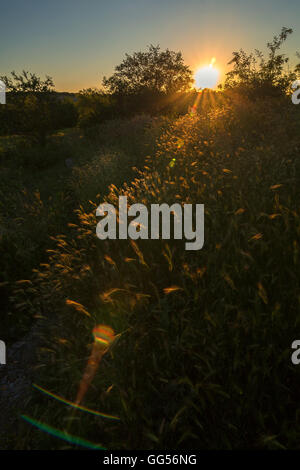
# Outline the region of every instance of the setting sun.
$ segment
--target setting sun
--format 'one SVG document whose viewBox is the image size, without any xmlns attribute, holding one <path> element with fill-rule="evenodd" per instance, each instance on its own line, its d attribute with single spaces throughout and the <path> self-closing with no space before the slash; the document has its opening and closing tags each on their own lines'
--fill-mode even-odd
<svg viewBox="0 0 300 470">
<path fill-rule="evenodd" d="M 204 89 L 205 88 L 214 88 L 216 85 L 218 81 L 219 77 L 219 71 L 213 65 L 217 59 L 213 58 L 212 59 L 210 65 L 199 68 L 196 72 L 194 76 L 195 80 L 195 84 L 196 88 Z"/>
</svg>

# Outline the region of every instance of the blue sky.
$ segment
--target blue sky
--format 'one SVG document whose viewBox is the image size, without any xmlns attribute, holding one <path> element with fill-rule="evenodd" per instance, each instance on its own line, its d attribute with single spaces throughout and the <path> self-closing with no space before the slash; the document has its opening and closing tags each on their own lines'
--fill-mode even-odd
<svg viewBox="0 0 300 470">
<path fill-rule="evenodd" d="M 113 72 L 114 66 L 121 62 L 125 54 L 144 49 L 150 44 L 160 44 L 162 48 L 182 51 L 186 63 L 194 70 L 199 66 L 209 63 L 212 57 L 216 57 L 216 63 L 223 75 L 229 69 L 226 65 L 233 51 L 243 47 L 247 52 L 256 48 L 263 49 L 267 41 L 272 39 L 273 35 L 280 32 L 282 26 L 293 27 L 294 33 L 289 39 L 284 51 L 296 62 L 295 51 L 300 49 L 300 0 L 294 0 L 204 0 L 112 0 L 108 1 L 94 0 L 0 0 L 0 75 L 7 74 L 13 70 L 19 71 L 26 69 L 43 76 L 47 74 L 53 77 L 57 89 L 61 91 L 76 91 L 84 87 L 99 86 L 104 75 L 108 76 Z"/>
</svg>

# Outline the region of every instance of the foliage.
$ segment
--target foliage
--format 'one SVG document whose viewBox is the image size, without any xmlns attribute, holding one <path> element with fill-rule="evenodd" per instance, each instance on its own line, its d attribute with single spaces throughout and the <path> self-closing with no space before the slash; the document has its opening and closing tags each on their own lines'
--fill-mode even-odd
<svg viewBox="0 0 300 470">
<path fill-rule="evenodd" d="M 159 46 L 150 45 L 147 52 L 135 52 L 130 56 L 128 53 L 122 63 L 115 68 L 115 73 L 109 78 L 104 77 L 103 84 L 110 93 L 118 93 L 127 94 L 138 93 L 146 89 L 153 92 L 174 93 L 188 90 L 192 81 L 191 72 L 188 66 L 184 65 L 183 58 L 181 52 L 175 52 L 168 49 L 161 51 Z"/>
<path fill-rule="evenodd" d="M 80 128 L 84 129 L 95 126 L 114 116 L 115 110 L 113 100 L 111 97 L 105 94 L 101 90 L 93 88 L 88 88 L 80 91 L 78 97 L 77 107 L 79 115 L 78 123 Z"/>
<path fill-rule="evenodd" d="M 40 357 L 41 364 L 47 364 L 47 370 L 40 369 L 37 380 L 52 391 L 73 400 L 76 394 L 91 340 L 91 331 L 96 324 L 107 323 L 121 335 L 112 352 L 102 363 L 93 387 L 89 392 L 86 406 L 121 416 L 121 423 L 102 422 L 84 414 L 72 422 L 72 432 L 103 444 L 112 449 L 170 448 L 298 448 L 300 433 L 297 388 L 299 370 L 290 363 L 290 345 L 299 327 L 299 253 L 300 215 L 297 203 L 299 199 L 299 110 L 286 100 L 267 98 L 262 102 L 252 102 L 246 98 L 235 100 L 230 96 L 200 115 L 186 116 L 169 122 L 158 140 L 157 149 L 133 181 L 118 188 L 112 184 L 105 200 L 117 206 L 118 196 L 127 194 L 130 204 L 138 201 L 147 205 L 160 202 L 205 203 L 205 247 L 199 252 L 186 252 L 182 241 L 146 240 L 99 241 L 95 235 L 95 204 L 91 203 L 91 210 L 81 207 L 77 211 L 78 221 L 71 224 L 71 236 L 56 236 L 56 249 L 50 250 L 48 262 L 36 270 L 30 289 L 15 289 L 15 302 L 25 302 L 24 309 L 46 316 L 44 343 L 45 347 Z M 70 415 L 56 402 L 36 397 L 35 406 L 29 406 L 31 414 L 54 426 L 64 427 Z M 21 445 L 49 447 L 48 438 L 32 431 L 31 438 Z M 70 308 L 66 303 L 66 298 L 83 305 L 90 317 Z"/>
<path fill-rule="evenodd" d="M 77 114 L 73 103 L 69 100 L 59 100 L 53 89 L 54 85 L 52 80 L 48 75 L 44 81 L 35 74 L 24 71 L 20 74 L 12 72 L 11 77 L 3 76 L 0 79 L 5 83 L 8 94 L 6 106 L 1 108 L 0 118 L 2 134 L 26 134 L 30 136 L 42 146 L 46 145 L 47 136 L 56 130 L 64 127 L 75 126 L 77 119 Z"/>
<path fill-rule="evenodd" d="M 281 47 L 293 30 L 290 28 L 283 27 L 280 34 L 274 37 L 272 42 L 267 42 L 268 54 L 266 57 L 261 51 L 257 50 L 253 53 L 248 54 L 242 49 L 237 52 L 233 52 L 233 57 L 229 63 L 233 68 L 227 75 L 225 85 L 226 88 L 237 89 L 251 97 L 273 96 L 277 96 L 285 93 L 291 89 L 291 85 L 296 79 L 300 69 L 300 63 L 291 71 L 285 69 L 290 59 L 284 54 L 279 52 Z"/>
<path fill-rule="evenodd" d="M 109 94 L 113 95 L 117 108 L 117 112 L 123 116 L 143 112 L 153 114 L 168 112 L 173 109 L 174 104 L 190 90 L 192 82 L 192 72 L 184 63 L 181 52 L 175 52 L 168 49 L 161 51 L 160 46 L 156 46 L 150 45 L 146 52 L 136 52 L 131 55 L 127 54 L 122 63 L 115 68 L 115 73 L 109 78 L 104 77 L 103 82 L 104 87 Z"/>
<path fill-rule="evenodd" d="M 85 136 L 76 129 L 57 133 L 49 138 L 45 146 L 31 145 L 22 137 L 0 137 L 0 250 L 2 254 L 0 265 L 0 292 L 2 304 L 1 323 L 1 333 L 8 342 L 19 338 L 30 326 L 37 314 L 26 310 L 23 315 L 19 315 L 20 304 L 14 304 L 10 301 L 15 282 L 23 278 L 30 278 L 32 270 L 47 259 L 46 249 L 55 246 L 52 238 L 59 233 L 68 234 L 70 230 L 68 224 L 75 220 L 74 210 L 79 206 L 89 207 L 88 200 L 103 197 L 112 181 L 119 185 L 133 176 L 132 165 L 142 166 L 144 162 L 142 156 L 153 150 L 161 129 L 165 125 L 163 119 L 153 119 L 148 116 L 141 116 L 128 120 L 120 120 L 110 121 L 93 128 L 93 136 Z M 74 166 L 67 169 L 65 160 L 70 158 Z"/>
<path fill-rule="evenodd" d="M 41 344 L 34 373 L 34 382 L 74 402 L 92 342 L 92 331 L 95 325 L 105 324 L 117 331 L 117 341 L 105 356 L 84 403 L 88 408 L 119 416 L 120 422 L 108 421 L 79 410 L 75 412 L 35 390 L 24 411 L 33 418 L 112 449 L 290 449 L 299 448 L 300 432 L 298 389 L 300 369 L 291 363 L 291 345 L 299 330 L 300 268 L 299 262 L 300 214 L 299 107 L 293 105 L 286 95 L 287 81 L 293 77 L 284 71 L 286 58 L 277 52 L 291 31 L 285 28 L 269 45 L 269 56 L 234 53 L 234 68 L 222 93 L 188 93 L 175 100 L 163 88 L 154 90 L 156 77 L 146 75 L 149 53 L 153 60 L 162 53 L 151 45 L 148 53 L 128 56 L 117 72 L 113 99 L 95 90 L 81 92 L 79 111 L 85 132 L 71 131 L 62 136 L 53 135 L 47 146 L 18 150 L 25 145 L 22 139 L 1 142 L 0 217 L 1 280 L 0 287 L 7 316 L 0 326 L 23 333 L 33 319 L 38 319 L 39 340 Z M 201 251 L 185 251 L 184 240 L 99 240 L 96 236 L 96 206 L 105 200 L 117 207 L 119 195 L 126 195 L 130 205 L 139 201 L 149 207 L 153 203 L 205 204 L 205 244 Z M 180 109 L 189 104 L 191 111 L 183 116 L 153 117 L 146 114 L 102 122 L 107 107 L 124 105 L 124 113 L 132 101 L 127 99 L 132 90 L 133 100 L 156 93 Z M 65 444 L 22 423 L 18 437 L 6 436 L 6 447 L 29 449 L 67 448 Z M 142 73 L 134 88 L 126 88 L 126 73 L 135 70 L 136 64 Z M 76 164 L 71 170 L 64 166 L 65 156 L 71 156 Z M 38 165 L 38 153 L 45 155 L 45 166 Z M 118 87 L 118 76 L 125 72 L 125 82 Z M 54 158 L 59 146 L 61 155 Z"/>
</svg>

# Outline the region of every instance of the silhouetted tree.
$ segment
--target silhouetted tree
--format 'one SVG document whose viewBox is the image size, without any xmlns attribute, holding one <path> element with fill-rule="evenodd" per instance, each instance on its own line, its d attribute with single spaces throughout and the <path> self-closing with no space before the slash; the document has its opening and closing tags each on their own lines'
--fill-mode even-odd
<svg viewBox="0 0 300 470">
<path fill-rule="evenodd" d="M 77 118 L 75 107 L 69 100 L 59 101 L 54 91 L 54 85 L 51 77 L 48 76 L 43 80 L 35 74 L 25 71 L 19 74 L 13 71 L 10 77 L 4 76 L 0 77 L 5 84 L 8 94 L 7 103 L 2 114 L 1 118 L 6 124 L 5 128 L 10 133 L 27 134 L 31 136 L 42 145 L 46 144 L 47 135 L 57 129 L 71 125 L 75 125 Z"/>
<path fill-rule="evenodd" d="M 126 57 L 120 65 L 116 66 L 114 74 L 108 78 L 104 77 L 103 84 L 110 93 L 137 93 L 145 89 L 145 88 L 152 91 L 170 93 L 186 91 L 189 89 L 192 82 L 192 73 L 188 66 L 184 65 L 183 58 L 181 52 L 175 52 L 168 49 L 161 51 L 159 46 L 150 45 L 147 52 L 136 52 L 132 55 L 126 54 Z"/>
<path fill-rule="evenodd" d="M 257 50 L 253 53 L 248 54 L 242 49 L 237 52 L 233 52 L 233 57 L 229 63 L 234 68 L 226 74 L 225 88 L 238 90 L 246 94 L 250 97 L 265 96 L 269 95 L 274 96 L 281 95 L 287 92 L 300 71 L 300 63 L 293 70 L 285 69 L 289 61 L 285 54 L 279 53 L 280 48 L 290 34 L 294 31 L 289 28 L 283 27 L 280 34 L 274 37 L 272 42 L 267 42 L 268 53 L 266 57 L 261 51 Z"/>
<path fill-rule="evenodd" d="M 104 77 L 103 84 L 108 93 L 112 94 L 118 97 L 120 112 L 122 109 L 129 113 L 137 111 L 158 112 L 160 109 L 165 108 L 171 95 L 183 93 L 189 90 L 193 81 L 191 70 L 184 63 L 181 52 L 175 52 L 168 49 L 161 51 L 160 46 L 156 46 L 150 45 L 146 52 L 136 52 L 131 55 L 127 54 L 122 63 L 115 68 L 115 73 L 109 78 Z"/>
</svg>

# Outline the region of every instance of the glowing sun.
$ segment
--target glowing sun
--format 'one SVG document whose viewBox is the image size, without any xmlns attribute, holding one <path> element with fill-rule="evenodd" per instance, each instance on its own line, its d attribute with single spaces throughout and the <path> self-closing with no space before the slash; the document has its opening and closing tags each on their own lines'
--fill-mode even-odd
<svg viewBox="0 0 300 470">
<path fill-rule="evenodd" d="M 210 65 L 199 68 L 196 72 L 194 77 L 195 81 L 195 84 L 196 88 L 204 89 L 205 88 L 214 88 L 216 85 L 218 81 L 219 77 L 219 72 L 213 65 L 217 59 L 213 58 L 212 59 Z"/>
</svg>

